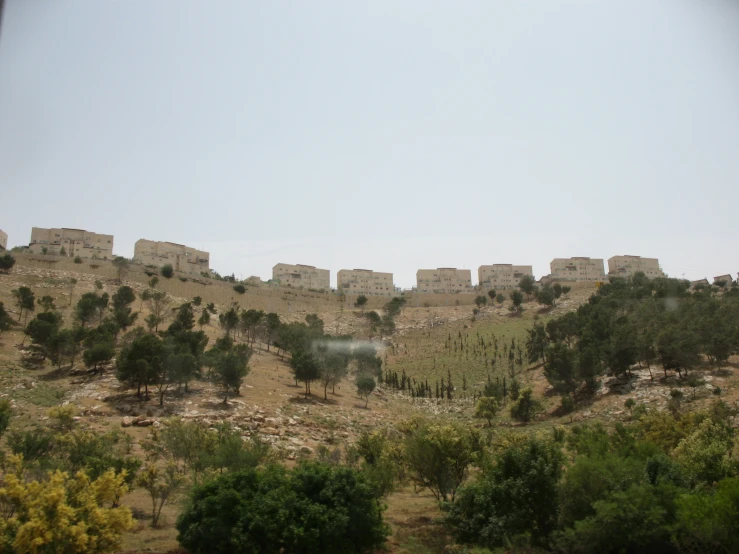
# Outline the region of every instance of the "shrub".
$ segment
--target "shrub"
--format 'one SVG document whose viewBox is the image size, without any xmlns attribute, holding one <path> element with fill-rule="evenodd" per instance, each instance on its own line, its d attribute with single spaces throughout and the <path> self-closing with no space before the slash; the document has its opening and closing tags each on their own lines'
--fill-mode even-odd
<svg viewBox="0 0 739 554">
<path fill-rule="evenodd" d="M 17 462 L 15 467 L 6 473 L 0 495 L 4 501 L 6 511 L 13 516 L 0 520 L 0 529 L 2 533 L 1 551 L 26 552 L 51 552 L 102 553 L 114 552 L 120 550 L 122 533 L 132 528 L 133 523 L 130 510 L 126 507 L 105 507 L 116 504 L 121 495 L 126 492 L 123 476 L 110 471 L 93 481 L 81 472 L 72 477 L 65 473 L 57 471 L 49 474 L 48 479 L 40 481 L 28 481 L 22 478 Z"/>
<path fill-rule="evenodd" d="M 456 502 L 451 505 L 448 519 L 458 540 L 490 548 L 505 546 L 518 537 L 529 535 L 535 544 L 542 544 L 544 540 L 555 527 L 558 507 L 558 484 L 562 471 L 563 455 L 556 444 L 533 439 L 514 444 L 497 456 L 491 468 L 476 482 L 461 489 Z"/>
<path fill-rule="evenodd" d="M 167 264 L 163 266 L 162 266 L 160 271 L 162 276 L 169 279 L 170 278 L 174 275 L 174 271 L 172 266 L 171 264 Z"/>
<path fill-rule="evenodd" d="M 0 257 L 0 272 L 6 273 L 10 271 L 16 262 L 15 258 L 11 254 L 7 253 Z"/>
<path fill-rule="evenodd" d="M 240 294 L 244 294 L 246 292 L 246 288 L 245 286 L 241 284 L 236 284 L 238 285 L 233 286 L 233 290 Z"/>
<path fill-rule="evenodd" d="M 475 452 L 475 440 L 468 430 L 458 425 L 447 423 L 434 425 L 422 424 L 408 436 L 405 446 L 407 463 L 411 480 L 419 487 L 428 488 L 440 502 L 453 501 L 457 490 L 466 477 Z"/>
<path fill-rule="evenodd" d="M 187 505 L 177 521 L 179 543 L 194 554 L 206 553 L 257 552 L 268 554 L 285 552 L 304 553 L 313 552 L 336 553 L 373 551 L 382 545 L 389 531 L 382 518 L 382 507 L 363 475 L 352 468 L 311 462 L 301 464 L 290 472 L 279 465 L 257 470 L 253 469 L 227 474 L 194 489 Z"/>
</svg>

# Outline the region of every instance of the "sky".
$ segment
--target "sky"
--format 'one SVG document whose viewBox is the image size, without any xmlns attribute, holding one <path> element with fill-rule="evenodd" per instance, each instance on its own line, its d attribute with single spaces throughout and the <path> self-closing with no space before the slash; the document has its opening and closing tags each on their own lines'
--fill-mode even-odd
<svg viewBox="0 0 739 554">
<path fill-rule="evenodd" d="M 9 247 L 28 243 L 32 226 L 81 228 L 114 235 L 114 254 L 131 257 L 138 238 L 182 243 L 211 252 L 211 266 L 222 274 L 268 278 L 275 263 L 302 263 L 330 269 L 333 285 L 339 268 L 363 268 L 394 272 L 396 286 L 412 287 L 418 268 L 455 267 L 471 269 L 475 284 L 478 265 L 498 263 L 531 264 L 537 277 L 548 274 L 552 258 L 576 256 L 603 258 L 624 254 L 658 257 L 668 275 L 693 279 L 739 272 L 737 209 L 739 205 L 739 3 L 734 0 L 511 1 L 374 0 L 370 1 L 125 0 L 7 0 L 0 33 L 0 228 L 9 234 Z"/>
</svg>

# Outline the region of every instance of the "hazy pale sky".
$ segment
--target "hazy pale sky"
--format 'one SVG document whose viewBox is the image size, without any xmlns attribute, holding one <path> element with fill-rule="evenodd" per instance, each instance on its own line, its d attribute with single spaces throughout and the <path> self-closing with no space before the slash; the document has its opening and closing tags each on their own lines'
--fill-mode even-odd
<svg viewBox="0 0 739 554">
<path fill-rule="evenodd" d="M 693 279 L 739 271 L 737 210 L 739 206 L 739 2 L 732 0 L 511 1 L 348 0 L 285 1 L 207 0 L 7 0 L 0 35 L 0 228 L 8 232 L 10 245 L 28 244 L 31 227 L 75 227 L 115 235 L 114 253 L 131 257 L 136 239 L 168 240 L 210 250 L 212 266 L 221 273 L 269 278 L 275 262 L 303 263 L 331 269 L 332 284 L 339 269 L 359 267 L 394 272 L 397 286 L 412 287 L 417 268 L 456 267 L 472 269 L 474 283 L 478 265 L 497 263 L 533 264 L 536 277 L 547 274 L 553 257 L 632 255 L 658 257 L 669 275 Z"/>
</svg>

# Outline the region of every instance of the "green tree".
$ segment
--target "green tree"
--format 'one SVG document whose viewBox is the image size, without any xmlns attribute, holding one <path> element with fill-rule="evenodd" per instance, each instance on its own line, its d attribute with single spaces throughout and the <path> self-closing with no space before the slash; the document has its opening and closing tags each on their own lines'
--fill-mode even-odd
<svg viewBox="0 0 739 554">
<path fill-rule="evenodd" d="M 562 286 L 562 293 L 566 298 L 567 296 L 571 290 L 571 286 Z"/>
<path fill-rule="evenodd" d="M 553 307 L 555 304 L 555 294 L 552 288 L 548 286 L 544 286 L 537 292 L 536 297 L 537 301 L 542 304 L 548 307 Z"/>
<path fill-rule="evenodd" d="M 117 256 L 112 260 L 112 264 L 116 270 L 117 274 L 117 280 L 119 284 L 122 282 L 122 279 L 126 274 L 130 268 L 131 261 L 121 256 Z"/>
<path fill-rule="evenodd" d="M 238 394 L 244 379 L 250 370 L 248 362 L 252 354 L 252 350 L 244 345 L 238 345 L 241 347 L 234 347 L 232 350 L 220 355 L 215 365 L 215 378 L 217 383 L 221 385 L 224 391 L 224 404 L 228 404 L 228 397 L 231 392 Z"/>
<path fill-rule="evenodd" d="M 12 319 L 4 307 L 4 303 L 0 302 L 0 336 L 5 331 L 9 330 L 12 325 Z"/>
<path fill-rule="evenodd" d="M 552 288 L 553 294 L 555 299 L 559 299 L 563 293 L 563 287 L 558 283 L 554 283 L 551 288 Z"/>
<path fill-rule="evenodd" d="M 487 294 L 488 294 L 491 303 L 495 301 L 496 299 L 496 290 L 494 289 L 490 289 L 492 290 L 489 290 Z"/>
<path fill-rule="evenodd" d="M 569 393 L 575 390 L 578 384 L 577 377 L 576 354 L 564 344 L 560 342 L 557 342 L 547 347 L 545 352 L 544 373 L 545 377 L 558 393 Z"/>
<path fill-rule="evenodd" d="M 81 296 L 75 307 L 74 314 L 75 320 L 84 328 L 96 321 L 100 322 L 108 306 L 109 298 L 107 292 L 100 296 L 93 292 L 88 292 Z"/>
<path fill-rule="evenodd" d="M 15 258 L 9 253 L 4 253 L 0 258 L 0 272 L 5 274 L 9 273 L 11 269 L 12 269 L 16 262 Z"/>
<path fill-rule="evenodd" d="M 169 313 L 169 307 L 171 303 L 171 298 L 163 291 L 153 290 L 147 294 L 146 299 L 147 306 L 150 312 L 146 319 L 147 326 L 155 332 L 158 332 L 158 326 L 165 322 L 166 318 Z"/>
<path fill-rule="evenodd" d="M 389 531 L 382 518 L 383 509 L 371 486 L 360 472 L 348 467 L 312 462 L 301 464 L 291 471 L 275 465 L 262 469 L 250 469 L 221 476 L 194 489 L 188 503 L 177 521 L 178 542 L 193 554 L 225 554 L 235 552 L 259 552 L 265 554 L 319 552 L 329 554 L 374 552 L 382 546 Z"/>
<path fill-rule="evenodd" d="M 498 454 L 491 465 L 477 481 L 460 489 L 457 500 L 450 507 L 448 520 L 458 541 L 493 549 L 517 542 L 523 537 L 537 546 L 545 546 L 549 535 L 556 528 L 558 507 L 558 486 L 562 471 L 564 457 L 556 444 L 534 439 L 529 439 L 513 444 Z"/>
<path fill-rule="evenodd" d="M 29 336 L 32 342 L 32 349 L 46 359 L 51 353 L 50 349 L 54 343 L 54 339 L 61 327 L 62 321 L 62 316 L 57 312 L 42 312 L 29 322 L 25 330 L 26 335 Z"/>
<path fill-rule="evenodd" d="M 481 396 L 477 401 L 475 408 L 475 417 L 487 419 L 489 428 L 492 424 L 492 420 L 497 413 L 499 406 L 495 398 L 486 396 Z"/>
<path fill-rule="evenodd" d="M 525 295 L 526 293 L 527 301 L 535 291 L 536 285 L 535 281 L 533 277 L 529 275 L 524 275 L 519 282 L 518 286 Z"/>
<path fill-rule="evenodd" d="M 673 540 L 681 552 L 716 554 L 730 552 L 739 552 L 739 478 L 734 477 L 720 481 L 714 491 L 697 491 L 691 494 L 683 494 L 677 500 L 677 521 L 676 530 Z"/>
<path fill-rule="evenodd" d="M 201 314 L 201 315 L 198 320 L 198 324 L 201 328 L 208 325 L 210 322 L 210 313 L 206 308 Z"/>
<path fill-rule="evenodd" d="M 13 290 L 11 292 L 15 300 L 16 305 L 19 311 L 18 322 L 21 318 L 25 313 L 27 319 L 28 312 L 35 310 L 35 295 L 29 287 L 23 286 Z"/>
<path fill-rule="evenodd" d="M 219 315 L 219 321 L 221 326 L 224 330 L 226 336 L 231 336 L 232 331 L 234 331 L 239 323 L 240 320 L 238 311 L 236 307 L 232 306 L 229 310 Z"/>
<path fill-rule="evenodd" d="M 150 461 L 141 471 L 138 475 L 136 481 L 137 485 L 148 492 L 152 503 L 152 527 L 158 527 L 162 509 L 166 503 L 174 499 L 185 485 L 185 479 L 173 464 L 168 464 L 163 469 Z"/>
<path fill-rule="evenodd" d="M 423 423 L 410 433 L 405 442 L 406 461 L 408 466 L 410 480 L 420 487 L 428 488 L 439 502 L 454 501 L 457 490 L 466 477 L 475 453 L 475 441 L 469 430 L 454 423 L 434 424 Z"/>
<path fill-rule="evenodd" d="M 54 300 L 54 298 L 48 295 L 44 295 L 41 299 L 37 299 L 37 304 L 42 307 L 44 312 L 48 312 L 56 310 L 56 306 Z"/>
<path fill-rule="evenodd" d="M 320 375 L 320 368 L 317 359 L 312 353 L 299 350 L 292 353 L 290 364 L 296 382 L 300 381 L 305 384 L 305 398 L 311 393 L 310 386 L 311 382 L 317 380 Z"/>
<path fill-rule="evenodd" d="M 357 388 L 357 392 L 359 396 L 365 399 L 365 408 L 367 407 L 370 396 L 374 390 L 376 385 L 373 377 L 369 376 L 361 376 L 357 378 L 356 384 Z"/>
<path fill-rule="evenodd" d="M 527 423 L 533 419 L 536 413 L 541 410 L 541 403 L 533 397 L 533 391 L 529 386 L 521 390 L 517 401 L 511 405 L 510 412 L 512 418 L 523 423 Z"/>
<path fill-rule="evenodd" d="M 502 304 L 505 300 L 505 296 L 501 293 L 498 293 L 495 299 L 498 304 Z"/>
<path fill-rule="evenodd" d="M 124 330 L 131 326 L 135 321 L 138 315 L 137 313 L 133 313 L 130 305 L 135 301 L 136 296 L 132 288 L 128 286 L 121 286 L 112 296 L 113 317 L 120 328 Z"/>
<path fill-rule="evenodd" d="M 510 293 L 510 298 L 512 302 L 513 308 L 517 311 L 521 311 L 521 306 L 523 302 L 523 296 L 520 290 L 515 290 Z"/>
<path fill-rule="evenodd" d="M 478 295 L 475 299 L 475 303 L 477 306 L 479 308 L 483 306 L 487 305 L 487 297 L 483 295 Z"/>
<path fill-rule="evenodd" d="M 363 310 L 368 301 L 367 297 L 364 295 L 359 295 L 354 305 L 355 307 L 360 308 Z"/>
<path fill-rule="evenodd" d="M 549 341 L 547 335 L 546 330 L 543 324 L 536 322 L 531 328 L 527 330 L 527 336 L 525 345 L 526 349 L 527 357 L 529 363 L 535 363 L 544 358 Z"/>
<path fill-rule="evenodd" d="M 141 398 L 141 387 L 145 388 L 146 397 L 148 397 L 148 386 L 153 383 L 155 375 L 159 373 L 159 365 L 163 362 L 164 348 L 162 340 L 154 334 L 137 333 L 131 342 L 123 347 L 116 360 L 117 366 L 116 378 L 130 386 L 137 388 L 137 396 Z"/>
<path fill-rule="evenodd" d="M 162 266 L 160 272 L 162 276 L 168 279 L 169 279 L 174 275 L 174 271 L 172 265 L 170 264 L 164 264 L 166 265 Z"/>
<path fill-rule="evenodd" d="M 246 287 L 242 284 L 238 284 L 233 286 L 233 290 L 240 294 L 244 294 L 246 291 Z"/>
</svg>

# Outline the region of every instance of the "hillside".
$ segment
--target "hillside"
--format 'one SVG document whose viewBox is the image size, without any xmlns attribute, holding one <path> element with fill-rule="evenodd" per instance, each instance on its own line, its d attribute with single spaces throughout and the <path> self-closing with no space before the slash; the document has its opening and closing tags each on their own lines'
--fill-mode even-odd
<svg viewBox="0 0 739 554">
<path fill-rule="evenodd" d="M 536 321 L 545 323 L 584 304 L 594 290 L 582 289 L 560 299 L 552 310 L 543 310 L 534 302 L 525 303 L 522 315 L 511 315 L 506 304 L 484 307 L 474 316 L 470 306 L 405 308 L 396 319 L 396 332 L 390 337 L 373 337 L 384 363 L 383 373 L 405 374 L 414 383 L 429 382 L 431 388 L 442 379 L 453 380 L 453 399 L 413 398 L 409 392 L 382 386 L 373 393 L 367 407 L 357 396 L 352 374 L 325 397 L 317 382 L 307 400 L 293 378 L 287 357 L 257 341 L 241 394 L 224 405 L 221 391 L 212 382 L 201 380 L 192 383 L 187 392 L 170 389 L 161 408 L 155 393 L 148 399 L 138 399 L 132 389 L 121 384 L 114 375 L 113 362 L 97 375 L 88 374 L 79 360 L 72 368 L 57 369 L 33 356 L 20 324 L 0 336 L 0 396 L 11 399 L 14 410 L 13 428 L 22 429 L 49 422 L 48 409 L 56 405 L 72 405 L 78 409 L 77 426 L 99 433 L 121 429 L 133 438 L 132 453 L 143 457 L 142 442 L 170 416 L 211 425 L 223 420 L 232 424 L 244 437 L 257 436 L 271 446 L 275 456 L 290 466 L 296 459 L 326 456 L 335 451 L 342 455 L 364 430 L 397 427 L 413 416 L 433 416 L 467 421 L 483 431 L 487 425 L 474 418 L 474 398 L 490 379 L 517 379 L 523 386 L 531 385 L 545 407 L 527 431 L 584 420 L 627 421 L 631 418 L 623 403 L 628 399 L 664 410 L 672 389 L 682 386 L 674 376 L 651 379 L 648 368 L 634 369 L 629 380 L 607 381 L 592 400 L 565 417 L 555 415 L 559 400 L 544 377 L 541 366 L 509 361 L 503 354 L 512 341 L 523 349 L 527 331 Z M 22 286 L 30 287 L 38 298 L 50 295 L 67 324 L 73 320 L 73 307 L 82 294 L 92 292 L 114 294 L 120 285 L 115 280 L 88 274 L 17 266 L 10 275 L 0 275 L 0 300 L 15 321 L 19 318 L 11 291 Z M 394 531 L 389 542 L 391 552 L 441 552 L 449 538 L 438 524 L 439 510 L 430 494 L 407 486 L 389 495 L 387 517 Z M 164 523 L 158 530 L 147 527 L 148 497 L 138 488 L 121 501 L 134 509 L 138 522 L 134 531 L 126 534 L 125 549 L 130 552 L 163 552 L 177 547 L 174 523 L 180 505 L 171 503 L 164 508 Z M 728 366 L 720 370 L 708 368 L 703 372 L 706 383 L 699 391 L 684 391 L 696 408 L 712 400 L 711 389 L 719 385 L 727 402 L 739 400 L 735 371 L 739 359 L 732 357 Z M 371 333 L 361 311 L 318 311 L 327 333 L 369 340 Z M 212 345 L 223 333 L 215 318 L 203 328 Z M 150 313 L 146 303 L 137 299 L 132 306 L 139 312 L 136 325 L 141 325 Z M 503 409 L 494 420 L 494 428 L 517 425 Z M 279 314 L 285 322 L 304 320 L 305 314 Z M 123 280 L 140 296 L 146 288 L 144 284 Z M 171 308 L 192 299 L 172 297 Z M 203 310 L 203 306 L 194 308 L 196 321 Z M 221 313 L 228 306 L 216 306 Z"/>
</svg>

